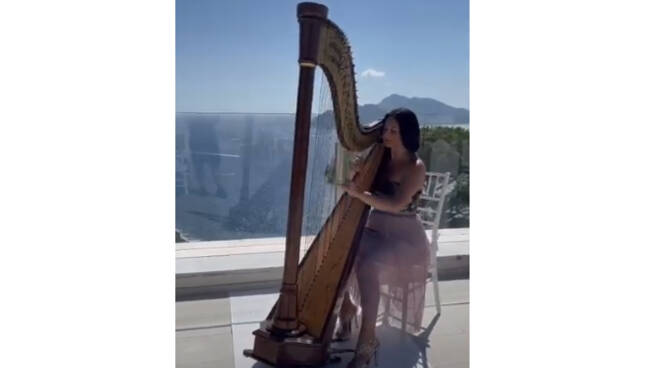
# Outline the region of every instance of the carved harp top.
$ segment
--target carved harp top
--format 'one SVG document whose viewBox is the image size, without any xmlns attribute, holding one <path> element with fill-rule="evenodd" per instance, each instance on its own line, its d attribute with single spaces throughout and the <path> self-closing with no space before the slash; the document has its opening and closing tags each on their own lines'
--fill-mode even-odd
<svg viewBox="0 0 660 368">
<path fill-rule="evenodd" d="M 362 151 L 376 142 L 379 137 L 379 125 L 364 127 L 360 126 L 357 110 L 357 102 L 354 66 L 350 46 L 346 37 L 340 28 L 327 18 L 328 10 L 325 6 L 313 3 L 299 3 L 298 8 L 298 17 L 301 29 L 300 36 L 300 65 L 310 67 L 320 66 L 324 72 L 331 90 L 338 139 L 345 148 L 350 151 Z"/>
</svg>

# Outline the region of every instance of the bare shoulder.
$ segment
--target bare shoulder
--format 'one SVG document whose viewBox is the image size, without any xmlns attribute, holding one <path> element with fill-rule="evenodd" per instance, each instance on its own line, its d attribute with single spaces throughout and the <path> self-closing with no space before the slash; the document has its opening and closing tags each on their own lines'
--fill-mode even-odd
<svg viewBox="0 0 660 368">
<path fill-rule="evenodd" d="M 418 158 L 416 161 L 414 169 L 414 172 L 418 175 L 420 174 L 425 175 L 426 173 L 426 167 L 424 163 L 421 159 Z"/>
<path fill-rule="evenodd" d="M 418 158 L 415 163 L 415 168 L 418 170 L 423 170 L 425 173 L 426 169 L 425 165 L 422 159 Z"/>
<path fill-rule="evenodd" d="M 418 158 L 415 163 L 413 167 L 410 168 L 411 176 L 415 178 L 415 182 L 422 182 L 425 180 L 426 168 L 424 162 L 420 159 Z"/>
</svg>

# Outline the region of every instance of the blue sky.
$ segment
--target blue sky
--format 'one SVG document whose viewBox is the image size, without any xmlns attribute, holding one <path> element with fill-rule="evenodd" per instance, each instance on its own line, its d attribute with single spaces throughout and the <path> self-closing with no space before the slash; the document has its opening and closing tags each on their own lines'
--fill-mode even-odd
<svg viewBox="0 0 660 368">
<path fill-rule="evenodd" d="M 299 1 L 279 0 L 246 0 L 240 1 L 176 0 L 176 111 L 215 112 L 295 112 L 298 75 L 298 47 L 299 27 L 296 17 L 296 6 Z M 329 17 L 346 33 L 352 48 L 356 73 L 359 104 L 376 103 L 392 93 L 413 97 L 430 97 L 456 107 L 468 107 L 468 73 L 469 45 L 468 0 L 382 1 L 336 1 L 317 1 L 329 7 Z M 317 68 L 317 75 L 323 73 Z"/>
</svg>

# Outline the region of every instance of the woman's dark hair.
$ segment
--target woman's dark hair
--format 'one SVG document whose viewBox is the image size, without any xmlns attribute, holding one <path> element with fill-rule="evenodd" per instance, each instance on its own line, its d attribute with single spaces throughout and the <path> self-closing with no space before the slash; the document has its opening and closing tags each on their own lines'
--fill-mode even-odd
<svg viewBox="0 0 660 368">
<path fill-rule="evenodd" d="M 415 158 L 420 145 L 420 130 L 418 121 L 416 115 L 410 110 L 406 108 L 398 108 L 388 112 L 381 121 L 384 130 L 384 123 L 388 117 L 392 117 L 397 121 L 402 142 L 404 146 L 412 155 Z M 393 194 L 393 189 L 387 175 L 387 168 L 391 158 L 391 152 L 389 148 L 385 148 L 384 156 L 381 162 L 378 172 L 371 189 L 381 191 L 387 194 Z M 378 141 L 382 143 L 382 139 Z"/>
<path fill-rule="evenodd" d="M 418 151 L 420 144 L 420 129 L 418 120 L 414 112 L 406 108 L 397 108 L 386 114 L 382 121 L 384 122 L 388 117 L 393 117 L 398 122 L 401 139 L 404 146 L 409 152 L 414 153 Z"/>
</svg>

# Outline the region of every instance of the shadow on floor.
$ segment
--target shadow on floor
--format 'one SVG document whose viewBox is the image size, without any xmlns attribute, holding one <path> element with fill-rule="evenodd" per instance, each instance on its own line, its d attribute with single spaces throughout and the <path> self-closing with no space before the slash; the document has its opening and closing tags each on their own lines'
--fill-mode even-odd
<svg viewBox="0 0 660 368">
<path fill-rule="evenodd" d="M 440 316 L 436 315 L 426 327 L 417 335 L 406 334 L 402 335 L 399 328 L 386 325 L 379 325 L 376 329 L 376 333 L 380 343 L 380 347 L 378 353 L 378 368 L 411 368 L 415 367 L 426 368 L 431 368 L 432 366 L 427 357 L 427 350 L 431 349 L 429 342 L 430 336 Z M 335 355 L 341 357 L 341 361 L 337 363 L 331 363 L 324 366 L 331 368 L 345 368 L 353 357 L 353 353 L 342 353 Z M 355 349 L 357 335 L 355 332 L 351 339 L 346 342 L 332 344 L 332 349 Z M 255 362 L 251 368 L 264 368 L 270 366 L 260 362 Z"/>
</svg>

